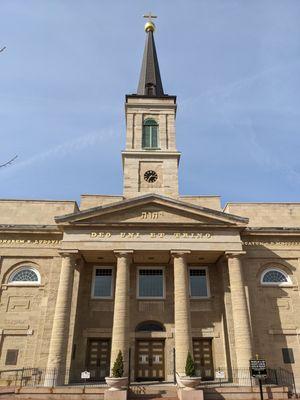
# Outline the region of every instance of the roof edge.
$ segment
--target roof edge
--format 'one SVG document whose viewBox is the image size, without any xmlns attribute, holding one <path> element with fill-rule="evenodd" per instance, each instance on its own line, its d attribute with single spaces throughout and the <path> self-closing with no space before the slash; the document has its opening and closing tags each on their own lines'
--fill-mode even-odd
<svg viewBox="0 0 300 400">
<path fill-rule="evenodd" d="M 123 205 L 139 203 L 145 200 L 155 199 L 162 200 L 175 204 L 189 207 L 191 209 L 210 213 L 219 217 L 226 217 L 236 222 L 247 225 L 250 219 L 238 216 L 220 211 L 197 205 L 186 202 L 168 197 L 156 194 L 151 193 L 145 195 L 116 202 L 112 204 L 108 204 L 91 208 L 74 213 L 59 216 L 55 217 L 55 222 L 68 222 L 72 217 L 79 216 L 87 216 L 93 212 L 107 209 L 112 208 L 116 208 Z"/>
</svg>

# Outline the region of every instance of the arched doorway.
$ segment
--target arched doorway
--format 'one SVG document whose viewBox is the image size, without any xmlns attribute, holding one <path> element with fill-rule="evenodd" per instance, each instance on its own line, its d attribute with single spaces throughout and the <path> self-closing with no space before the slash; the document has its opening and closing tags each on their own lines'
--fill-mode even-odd
<svg viewBox="0 0 300 400">
<path fill-rule="evenodd" d="M 135 373 L 137 381 L 156 381 L 165 379 L 165 339 L 159 335 L 159 332 L 164 333 L 165 329 L 164 325 L 156 321 L 144 321 L 137 325 L 136 330 L 136 352 Z"/>
</svg>

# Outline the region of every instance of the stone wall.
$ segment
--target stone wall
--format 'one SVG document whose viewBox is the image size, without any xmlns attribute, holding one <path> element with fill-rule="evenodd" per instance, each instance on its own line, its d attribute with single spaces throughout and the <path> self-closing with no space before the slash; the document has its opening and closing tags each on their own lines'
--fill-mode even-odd
<svg viewBox="0 0 300 400">
<path fill-rule="evenodd" d="M 51 335 L 53 318 L 61 263 L 60 257 L 4 257 L 2 260 L 0 277 L 1 281 L 0 300 L 1 300 L 0 311 L 0 328 L 2 331 L 2 339 L 0 363 L 0 369 L 31 367 L 46 367 L 48 356 L 49 343 Z M 41 284 L 37 285 L 20 285 L 7 284 L 8 278 L 13 271 L 23 265 L 27 265 L 38 270 L 41 276 Z M 9 349 L 18 349 L 19 353 L 17 365 L 13 366 L 5 366 L 6 351 Z"/>
</svg>

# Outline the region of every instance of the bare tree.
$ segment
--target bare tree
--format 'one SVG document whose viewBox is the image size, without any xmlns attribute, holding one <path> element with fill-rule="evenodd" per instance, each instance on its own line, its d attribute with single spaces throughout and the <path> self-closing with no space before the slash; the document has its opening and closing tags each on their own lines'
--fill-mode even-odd
<svg viewBox="0 0 300 400">
<path fill-rule="evenodd" d="M 2 164 L 0 164 L 0 168 L 2 168 L 10 165 L 15 161 L 18 156 L 19 155 L 15 155 L 15 156 L 6 162 Z"/>
</svg>

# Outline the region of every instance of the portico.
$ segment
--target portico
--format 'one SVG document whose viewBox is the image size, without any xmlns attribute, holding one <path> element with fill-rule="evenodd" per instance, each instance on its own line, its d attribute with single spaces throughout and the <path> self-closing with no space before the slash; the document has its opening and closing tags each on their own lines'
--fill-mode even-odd
<svg viewBox="0 0 300 400">
<path fill-rule="evenodd" d="M 120 349 L 124 357 L 126 374 L 130 373 L 131 379 L 173 380 L 175 370 L 183 375 L 188 351 L 195 356 L 198 372 L 210 379 L 214 379 L 214 366 L 225 366 L 229 363 L 237 368 L 245 368 L 252 351 L 246 295 L 244 291 L 241 262 L 243 254 L 240 233 L 246 221 L 240 218 L 200 207 L 192 206 L 157 195 L 148 195 L 138 199 L 133 199 L 125 204 L 94 208 L 92 212 L 79 212 L 56 219 L 64 233 L 62 244 L 64 264 L 69 251 L 69 262 L 74 262 L 74 247 L 82 258 L 73 336 L 73 345 L 76 355 L 70 363 L 71 375 L 76 380 L 76 372 L 88 367 L 95 370 L 95 379 L 103 379 L 111 367 Z M 60 316 L 58 327 L 54 325 L 50 350 L 52 365 L 58 367 L 65 362 L 63 356 L 55 357 L 57 337 L 61 337 L 60 347 L 66 338 L 66 327 L 69 323 L 70 312 L 68 304 L 61 313 L 62 298 L 66 304 L 72 293 L 72 284 L 65 285 L 62 275 L 55 314 Z M 231 313 L 239 323 L 232 326 L 236 339 L 229 336 L 224 323 L 226 319 L 224 297 L 226 289 L 225 274 L 229 276 L 231 296 L 233 300 Z M 224 348 L 227 344 L 231 349 L 230 354 L 225 355 Z M 100 355 L 103 365 L 96 365 Z M 137 327 L 144 323 L 144 331 Z"/>
</svg>

